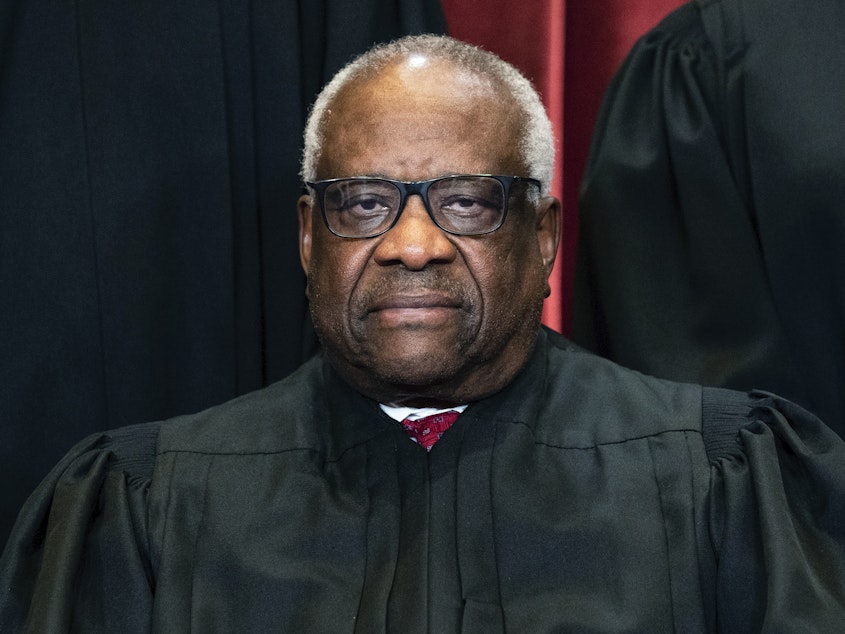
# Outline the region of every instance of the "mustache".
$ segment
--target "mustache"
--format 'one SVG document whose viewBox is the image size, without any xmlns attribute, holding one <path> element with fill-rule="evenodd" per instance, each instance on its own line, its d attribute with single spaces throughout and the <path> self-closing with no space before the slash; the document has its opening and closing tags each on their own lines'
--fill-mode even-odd
<svg viewBox="0 0 845 634">
<path fill-rule="evenodd" d="M 363 287 L 359 287 L 351 299 L 353 314 L 363 317 L 374 309 L 396 297 L 437 296 L 449 303 L 467 310 L 473 308 L 476 302 L 473 295 L 466 286 L 441 270 L 429 269 L 418 271 L 410 271 L 403 269 L 397 269 L 386 275 L 375 278 Z"/>
</svg>

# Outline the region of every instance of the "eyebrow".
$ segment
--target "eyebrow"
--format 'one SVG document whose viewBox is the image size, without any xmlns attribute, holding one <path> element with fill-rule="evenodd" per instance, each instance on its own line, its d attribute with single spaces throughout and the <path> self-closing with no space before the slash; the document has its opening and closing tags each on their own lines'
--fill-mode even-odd
<svg viewBox="0 0 845 634">
<path fill-rule="evenodd" d="M 426 178 L 416 179 L 409 181 L 399 178 L 394 178 L 386 174 L 380 173 L 370 173 L 349 175 L 334 177 L 331 179 L 344 178 L 369 178 L 391 180 L 395 180 L 405 182 L 422 182 L 424 181 L 455 176 L 479 175 L 475 173 L 459 172 L 449 171 L 451 172 L 446 172 Z"/>
</svg>

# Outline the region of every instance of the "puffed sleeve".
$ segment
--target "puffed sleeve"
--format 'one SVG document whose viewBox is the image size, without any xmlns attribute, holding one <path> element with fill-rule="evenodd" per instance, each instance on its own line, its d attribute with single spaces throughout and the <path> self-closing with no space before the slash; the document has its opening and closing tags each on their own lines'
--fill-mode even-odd
<svg viewBox="0 0 845 634">
<path fill-rule="evenodd" d="M 739 56 L 728 69 L 706 35 L 696 4 L 690 3 L 673 13 L 635 45 L 607 90 L 597 124 L 581 190 L 579 230 L 572 337 L 576 343 L 630 368 L 665 378 L 744 390 L 762 387 L 804 403 L 769 287 L 751 212 L 743 122 L 745 115 L 741 83 L 737 79 L 743 57 Z"/>
<path fill-rule="evenodd" d="M 705 391 L 705 440 L 711 460 L 711 476 L 709 516 L 710 534 L 717 559 L 716 617 L 719 631 L 840 632 L 845 628 L 845 444 L 834 432 L 797 405 L 766 393 L 741 393 L 715 389 Z"/>
<path fill-rule="evenodd" d="M 89 437 L 70 451 L 33 493 L 22 510 L 0 560 L 0 632 L 57 632 L 74 631 L 149 632 L 154 581 L 149 559 L 146 532 L 146 496 L 152 474 L 158 430 L 158 425 L 139 425 Z"/>
</svg>

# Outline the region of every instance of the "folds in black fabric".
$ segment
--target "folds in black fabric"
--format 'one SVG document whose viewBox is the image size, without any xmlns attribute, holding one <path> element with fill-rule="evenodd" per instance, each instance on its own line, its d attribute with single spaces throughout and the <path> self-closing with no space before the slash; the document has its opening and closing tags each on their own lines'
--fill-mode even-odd
<svg viewBox="0 0 845 634">
<path fill-rule="evenodd" d="M 412 31 L 444 31 L 439 4 L 433 0 L 300 2 L 295 0 L 102 2 L 49 3 L 38 0 L 9 0 L 0 10 L 0 326 L 3 337 L 0 371 L 0 474 L 5 484 L 0 501 L 0 544 L 26 495 L 75 441 L 92 431 L 199 410 L 286 375 L 314 350 L 297 250 L 295 202 L 300 190 L 298 171 L 301 132 L 309 105 L 324 81 L 353 55 L 380 41 Z"/>
<path fill-rule="evenodd" d="M 845 331 L 842 327 L 845 310 L 842 203 L 845 187 L 842 171 L 845 130 L 841 113 L 845 83 L 845 53 L 841 41 L 845 12 L 841 2 L 821 0 L 800 4 L 787 0 L 717 0 L 685 4 L 636 44 L 609 88 L 597 126 L 582 189 L 574 323 L 574 340 L 624 365 L 661 377 L 739 389 L 765 389 L 798 401 L 839 432 L 845 432 Z"/>
</svg>

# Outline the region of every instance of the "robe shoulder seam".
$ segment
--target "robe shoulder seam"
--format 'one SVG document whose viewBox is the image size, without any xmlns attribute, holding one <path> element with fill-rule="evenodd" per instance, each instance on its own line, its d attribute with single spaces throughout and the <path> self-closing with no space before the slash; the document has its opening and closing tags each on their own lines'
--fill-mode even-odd
<svg viewBox="0 0 845 634">
<path fill-rule="evenodd" d="M 534 444 L 556 449 L 580 451 L 587 451 L 605 446 L 621 445 L 630 442 L 643 440 L 679 433 L 683 434 L 692 433 L 701 437 L 701 430 L 693 427 L 680 427 L 667 429 L 653 433 L 643 434 L 608 441 L 584 444 L 560 444 L 537 439 L 533 427 L 525 421 L 501 421 L 508 424 L 519 425 L 528 428 L 534 437 Z"/>
</svg>

